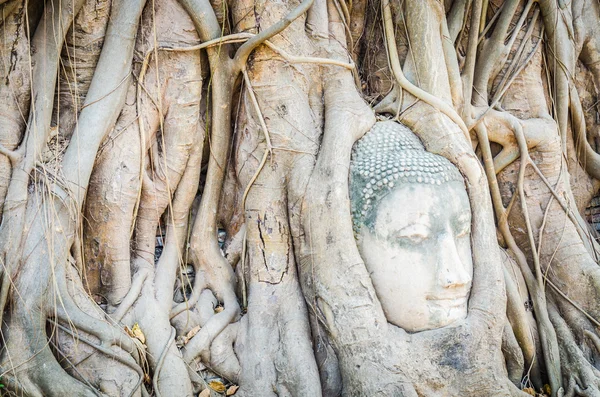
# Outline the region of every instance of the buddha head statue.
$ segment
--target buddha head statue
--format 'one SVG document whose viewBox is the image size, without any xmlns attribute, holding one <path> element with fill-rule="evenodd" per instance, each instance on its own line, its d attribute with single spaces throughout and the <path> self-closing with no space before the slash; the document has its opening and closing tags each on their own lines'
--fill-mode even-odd
<svg viewBox="0 0 600 397">
<path fill-rule="evenodd" d="M 471 224 L 471 210 L 463 179 L 456 167 L 443 157 L 427 152 L 418 138 L 404 125 L 391 121 L 377 123 L 353 148 L 350 174 L 350 194 L 354 230 L 359 250 L 372 279 L 374 287 L 388 321 L 411 333 L 444 327 L 467 316 L 467 306 L 473 272 L 470 232 Z"/>
</svg>

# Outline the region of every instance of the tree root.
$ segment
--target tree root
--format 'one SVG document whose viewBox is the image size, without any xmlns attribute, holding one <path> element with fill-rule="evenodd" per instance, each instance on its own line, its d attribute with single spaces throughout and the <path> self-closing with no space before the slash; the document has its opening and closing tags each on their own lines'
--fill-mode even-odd
<svg viewBox="0 0 600 397">
<path fill-rule="evenodd" d="M 184 353 L 185 361 L 190 361 L 207 348 L 215 337 L 238 315 L 240 309 L 233 287 L 235 283 L 232 268 L 222 255 L 216 237 L 216 214 L 225 173 L 225 165 L 231 137 L 230 133 L 231 115 L 230 103 L 232 99 L 234 83 L 240 73 L 245 67 L 246 62 L 252 51 L 267 40 L 285 29 L 295 20 L 306 12 L 312 4 L 314 0 L 304 0 L 281 20 L 250 38 L 237 50 L 232 58 L 224 51 L 217 51 L 213 48 L 207 48 L 212 75 L 213 87 L 212 96 L 213 108 L 218 110 L 212 114 L 212 148 L 214 155 L 210 157 L 204 193 L 192 233 L 191 254 L 197 274 L 201 271 L 206 275 L 207 286 L 223 301 L 224 310 L 212 317 L 202 329 L 188 344 Z M 215 39 L 220 36 L 220 28 L 209 3 L 204 0 L 196 2 L 188 0 L 180 0 L 181 4 L 187 9 L 196 26 L 201 39 L 206 41 Z"/>
<path fill-rule="evenodd" d="M 164 360 L 167 353 L 175 338 L 175 330 L 171 327 L 171 334 L 168 342 L 165 346 L 158 360 L 154 373 L 152 380 L 153 387 L 157 397 L 162 397 L 159 390 L 158 383 L 160 372 L 164 363 Z"/>
<path fill-rule="evenodd" d="M 471 140 L 468 130 L 463 120 L 453 108 L 445 102 L 414 85 L 404 76 L 399 60 L 393 26 L 391 10 L 389 0 L 382 0 L 381 3 L 384 17 L 383 17 L 387 42 L 387 46 L 391 67 L 395 78 L 400 87 L 408 92 L 416 98 L 428 104 L 445 115 L 451 120 L 460 128 L 469 143 Z"/>
<path fill-rule="evenodd" d="M 116 322 L 120 322 L 127 313 L 132 307 L 137 300 L 142 290 L 144 284 L 146 280 L 150 275 L 150 271 L 146 269 L 141 269 L 136 272 L 131 283 L 131 287 L 125 296 L 122 300 L 116 311 L 109 316 Z"/>
<path fill-rule="evenodd" d="M 134 394 L 140 387 L 144 378 L 144 373 L 141 367 L 135 363 L 130 361 L 115 353 L 110 349 L 105 346 L 104 343 L 100 345 L 90 341 L 86 338 L 80 335 L 75 335 L 75 333 L 70 329 L 53 320 L 49 320 L 58 328 L 80 341 L 81 341 L 97 350 L 107 356 L 114 360 L 119 362 L 132 369 L 139 375 L 139 379 L 132 391 L 130 392 L 129 397 L 132 397 Z"/>
<path fill-rule="evenodd" d="M 600 396 L 600 372 L 587 361 L 582 352 L 575 342 L 566 322 L 559 313 L 557 308 L 553 305 L 549 305 L 549 314 L 556 331 L 560 338 L 560 344 L 561 364 L 563 367 L 563 374 L 568 377 L 565 381 L 567 388 L 564 396 L 574 396 L 595 397 Z"/>
<path fill-rule="evenodd" d="M 516 243 L 508 226 L 506 211 L 502 203 L 492 159 L 490 147 L 486 129 L 483 125 L 478 125 L 476 129 L 479 142 L 484 158 L 484 163 L 491 191 L 492 198 L 500 230 L 509 247 L 515 254 L 518 263 L 525 280 L 534 304 L 546 367 L 549 372 L 550 383 L 553 391 L 558 392 L 562 381 L 559 363 L 556 361 L 559 355 L 555 331 L 549 319 L 543 283 L 544 279 L 539 264 L 539 257 L 534 253 L 536 275 L 534 276 L 530 269 L 525 256 Z M 515 119 L 508 116 L 502 116 L 514 120 L 510 125 L 514 128 L 514 132 L 519 145 L 521 156 L 521 165 L 519 176 L 518 188 L 524 214 L 527 218 L 527 211 L 525 197 L 523 189 L 524 168 L 532 162 L 529 157 L 526 144 L 520 124 Z M 535 251 L 535 243 L 532 238 L 530 220 L 526 220 L 531 249 Z"/>
</svg>

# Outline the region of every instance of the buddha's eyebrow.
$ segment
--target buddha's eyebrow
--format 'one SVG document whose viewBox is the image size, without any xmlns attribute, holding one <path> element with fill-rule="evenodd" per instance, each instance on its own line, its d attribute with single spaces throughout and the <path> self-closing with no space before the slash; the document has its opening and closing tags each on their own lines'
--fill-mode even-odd
<svg viewBox="0 0 600 397">
<path fill-rule="evenodd" d="M 405 228 L 416 225 L 422 225 L 431 228 L 431 220 L 429 214 L 419 213 L 413 212 L 409 216 L 403 217 L 401 221 L 394 224 L 392 223 L 389 224 L 389 233 L 393 234 L 401 232 Z"/>
</svg>

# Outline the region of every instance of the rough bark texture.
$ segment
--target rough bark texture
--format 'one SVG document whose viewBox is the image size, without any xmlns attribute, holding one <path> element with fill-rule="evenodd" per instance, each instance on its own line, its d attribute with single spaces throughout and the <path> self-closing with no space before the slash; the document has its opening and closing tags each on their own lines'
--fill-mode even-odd
<svg viewBox="0 0 600 397">
<path fill-rule="evenodd" d="M 597 242 L 599 176 L 600 4 L 584 0 L 151 0 L 0 0 L 0 394 L 35 396 L 421 396 L 600 396 L 600 247 Z M 446 157 L 460 172 L 470 201 L 473 277 L 466 318 L 442 328 L 410 333 L 388 322 L 353 232 L 349 184 L 352 148 L 377 123 L 402 123 L 418 137 L 427 151 Z"/>
</svg>

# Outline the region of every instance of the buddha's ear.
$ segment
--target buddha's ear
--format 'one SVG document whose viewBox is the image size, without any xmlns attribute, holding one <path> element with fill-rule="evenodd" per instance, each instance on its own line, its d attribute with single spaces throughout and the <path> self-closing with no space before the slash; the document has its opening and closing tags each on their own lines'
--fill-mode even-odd
<svg viewBox="0 0 600 397">
<path fill-rule="evenodd" d="M 361 229 L 361 230 L 357 232 L 357 231 L 354 232 L 355 242 L 358 249 L 361 250 L 361 246 L 364 240 L 364 238 L 362 228 Z"/>
</svg>

